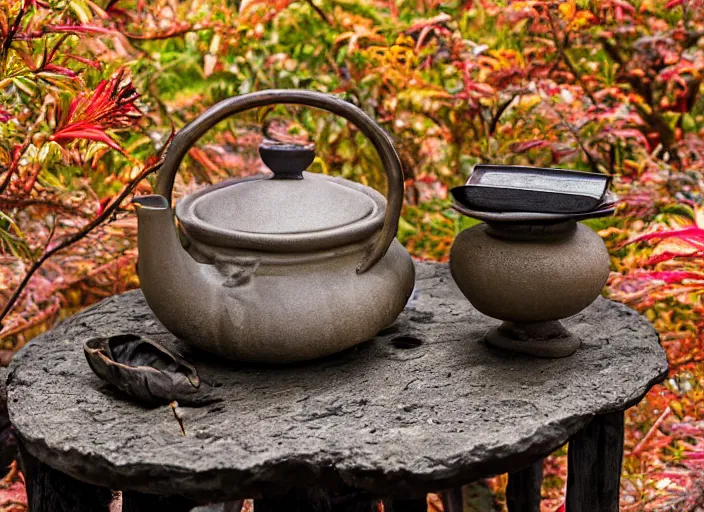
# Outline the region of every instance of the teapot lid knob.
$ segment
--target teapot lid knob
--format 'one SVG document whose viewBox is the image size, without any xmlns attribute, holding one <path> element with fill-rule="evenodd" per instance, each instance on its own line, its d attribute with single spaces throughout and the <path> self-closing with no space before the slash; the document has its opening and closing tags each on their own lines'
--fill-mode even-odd
<svg viewBox="0 0 704 512">
<path fill-rule="evenodd" d="M 303 179 L 303 172 L 308 168 L 315 158 L 314 145 L 303 145 L 279 142 L 272 140 L 265 140 L 259 147 L 259 152 L 262 159 L 265 164 L 274 174 L 273 179 L 293 179 L 298 180 Z"/>
</svg>

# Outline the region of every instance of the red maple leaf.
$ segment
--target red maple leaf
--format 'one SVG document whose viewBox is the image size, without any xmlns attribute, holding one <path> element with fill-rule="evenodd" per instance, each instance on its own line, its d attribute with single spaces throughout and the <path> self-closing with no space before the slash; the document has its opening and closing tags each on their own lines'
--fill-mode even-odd
<svg viewBox="0 0 704 512">
<path fill-rule="evenodd" d="M 124 153 L 123 148 L 107 133 L 108 129 L 126 128 L 134 125 L 142 115 L 134 102 L 139 98 L 139 94 L 129 80 L 125 80 L 125 69 L 120 69 L 111 79 L 101 81 L 96 88 L 92 95 L 81 95 L 73 100 L 67 112 L 61 112 L 61 121 L 50 139 L 62 145 L 78 139 L 92 140 L 102 142 L 114 149 Z"/>
</svg>

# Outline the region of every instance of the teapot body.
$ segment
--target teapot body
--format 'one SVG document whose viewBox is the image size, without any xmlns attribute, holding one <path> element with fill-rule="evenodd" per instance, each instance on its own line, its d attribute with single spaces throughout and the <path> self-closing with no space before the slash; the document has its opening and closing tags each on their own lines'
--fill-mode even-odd
<svg viewBox="0 0 704 512">
<path fill-rule="evenodd" d="M 271 363 L 285 363 L 313 359 L 341 351 L 371 338 L 378 332 L 391 324 L 404 308 L 413 290 L 415 273 L 411 257 L 396 239 L 385 255 L 370 271 L 358 275 L 356 268 L 369 244 L 352 244 L 324 252 L 279 255 L 208 247 L 182 234 L 188 252 L 194 260 L 203 263 L 203 286 L 218 287 L 221 291 L 220 298 L 211 311 L 196 302 L 185 309 L 192 312 L 186 320 L 182 314 L 169 317 L 170 325 L 162 320 L 167 328 L 200 349 L 239 361 Z M 154 302 L 164 303 L 164 288 L 158 287 L 154 292 Z M 148 289 L 143 287 L 147 301 L 151 304 Z M 172 300 L 181 301 L 178 290 Z"/>
</svg>

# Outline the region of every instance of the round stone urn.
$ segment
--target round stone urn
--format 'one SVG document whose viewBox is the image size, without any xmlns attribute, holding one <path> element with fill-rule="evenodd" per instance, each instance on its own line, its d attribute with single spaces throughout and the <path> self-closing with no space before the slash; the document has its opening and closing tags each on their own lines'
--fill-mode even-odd
<svg viewBox="0 0 704 512">
<path fill-rule="evenodd" d="M 451 250 L 450 262 L 453 278 L 463 293 L 476 309 L 487 315 L 505 321 L 501 325 L 490 330 L 485 337 L 487 343 L 500 348 L 546 358 L 564 357 L 573 354 L 581 344 L 579 338 L 568 331 L 558 320 L 577 314 L 593 302 L 600 294 L 609 274 L 610 262 L 606 247 L 597 233 L 573 219 L 558 221 L 491 222 L 479 224 L 462 232 L 456 239 Z"/>
</svg>

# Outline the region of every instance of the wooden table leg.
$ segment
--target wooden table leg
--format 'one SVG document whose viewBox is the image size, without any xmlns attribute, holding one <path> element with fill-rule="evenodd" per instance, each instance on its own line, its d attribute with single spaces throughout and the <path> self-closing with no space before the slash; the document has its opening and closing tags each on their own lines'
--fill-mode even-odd
<svg viewBox="0 0 704 512">
<path fill-rule="evenodd" d="M 378 500 L 351 491 L 343 494 L 334 494 L 321 489 L 312 488 L 304 490 L 295 489 L 284 495 L 254 500 L 254 507 L 257 512 L 376 512 Z"/>
<path fill-rule="evenodd" d="M 427 501 L 427 497 L 421 498 L 403 500 L 396 499 L 394 500 L 384 500 L 384 508 L 385 512 L 427 512 L 428 508 Z"/>
<path fill-rule="evenodd" d="M 129 491 L 123 491 L 122 496 L 122 512 L 153 512 L 162 510 L 172 512 L 190 512 L 197 504 L 185 498 L 172 496 L 173 497 L 166 497 L 155 495 Z"/>
<path fill-rule="evenodd" d="M 224 507 L 223 512 L 241 512 L 241 510 L 244 504 L 244 500 L 237 500 L 239 501 L 234 501 L 225 503 Z"/>
<path fill-rule="evenodd" d="M 109 489 L 81 482 L 42 463 L 27 452 L 19 442 L 19 448 L 21 469 L 25 479 L 28 502 L 28 509 L 32 512 L 108 512 L 113 496 L 113 492 Z"/>
<path fill-rule="evenodd" d="M 462 487 L 457 488 L 449 489 L 441 492 L 440 495 L 443 505 L 444 512 L 463 512 L 464 502 Z"/>
<path fill-rule="evenodd" d="M 623 453 L 624 431 L 624 412 L 615 412 L 596 416 L 579 432 L 570 439 L 568 451 L 568 476 L 566 502 L 566 512 L 619 512 L 620 481 Z"/>
<path fill-rule="evenodd" d="M 509 512 L 540 512 L 541 496 L 541 489 L 543 474 L 542 459 L 519 471 L 509 474 L 509 477 L 506 492 L 507 505 Z"/>
</svg>

